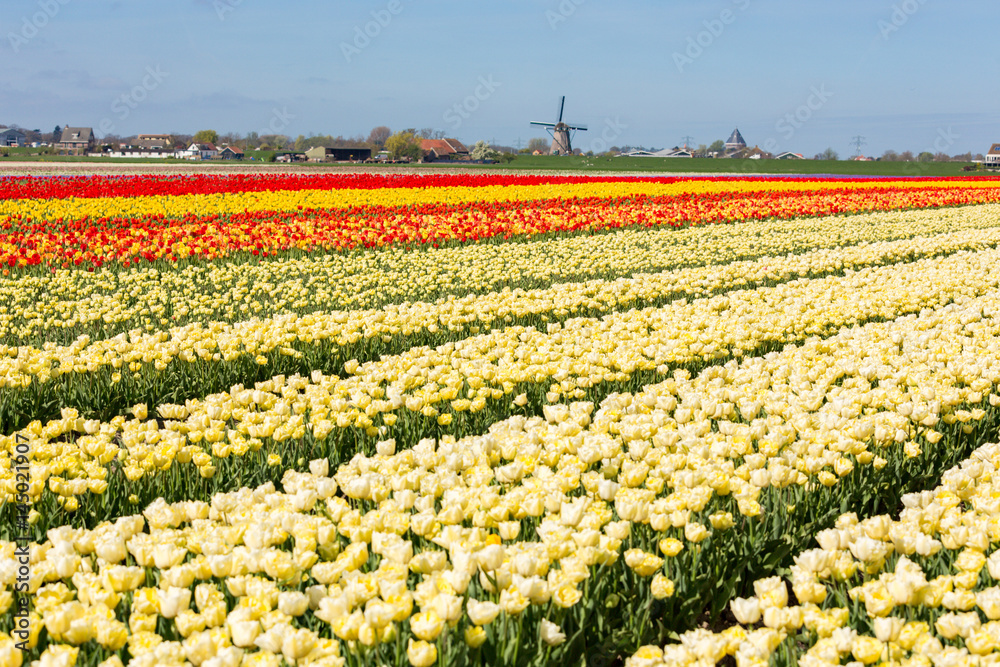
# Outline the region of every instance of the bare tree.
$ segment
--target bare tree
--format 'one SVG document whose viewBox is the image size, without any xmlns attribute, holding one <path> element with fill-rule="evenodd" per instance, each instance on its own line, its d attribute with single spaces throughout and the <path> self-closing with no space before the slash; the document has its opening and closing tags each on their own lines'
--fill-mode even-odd
<svg viewBox="0 0 1000 667">
<path fill-rule="evenodd" d="M 260 137 L 262 150 L 265 146 L 269 149 L 287 149 L 291 142 L 288 136 L 280 134 L 274 134 L 272 135 L 264 135 Z"/>
<path fill-rule="evenodd" d="M 549 148 L 550 142 L 543 138 L 532 138 L 528 143 L 527 147 L 528 151 L 532 153 L 537 150 L 541 152 L 545 152 Z"/>
<path fill-rule="evenodd" d="M 881 158 L 882 161 L 897 161 L 900 159 L 899 154 L 895 151 L 890 149 L 884 152 Z"/>
<path fill-rule="evenodd" d="M 913 161 L 914 156 L 912 152 L 907 150 L 899 154 L 899 159 L 906 162 Z"/>
<path fill-rule="evenodd" d="M 386 140 L 393 134 L 390 128 L 386 126 L 377 126 L 371 130 L 367 141 L 373 148 L 380 149 L 384 147 Z"/>
<path fill-rule="evenodd" d="M 175 144 L 175 148 L 187 148 L 193 141 L 193 135 L 184 133 L 172 132 L 171 135 L 173 137 Z"/>
<path fill-rule="evenodd" d="M 951 161 L 951 157 L 943 152 L 937 152 L 933 157 L 934 162 L 947 162 Z"/>
<path fill-rule="evenodd" d="M 232 146 L 237 146 L 241 139 L 241 137 L 239 134 L 232 132 L 228 132 L 223 134 L 218 137 L 218 142 L 223 146 L 229 145 Z"/>
</svg>

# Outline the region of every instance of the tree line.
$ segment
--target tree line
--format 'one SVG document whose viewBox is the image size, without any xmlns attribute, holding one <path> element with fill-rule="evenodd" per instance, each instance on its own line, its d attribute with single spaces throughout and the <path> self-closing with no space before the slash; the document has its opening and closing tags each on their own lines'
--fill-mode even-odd
<svg viewBox="0 0 1000 667">
<path fill-rule="evenodd" d="M 202 130 L 193 134 L 170 133 L 175 145 L 170 148 L 185 148 L 192 143 L 209 143 L 221 146 L 232 146 L 245 150 L 274 151 L 305 151 L 315 147 L 347 148 L 358 147 L 372 148 L 373 154 L 386 149 L 396 158 L 407 157 L 416 161 L 423 155 L 420 146 L 422 139 L 444 139 L 445 131 L 429 128 L 409 128 L 394 132 L 387 126 L 381 125 L 373 128 L 366 137 L 359 134 L 350 137 L 312 134 L 293 137 L 283 134 L 236 133 L 232 132 L 220 134 L 214 130 Z M 970 162 L 984 159 L 984 155 L 969 152 L 952 155 L 927 151 L 916 153 L 908 150 L 900 152 L 889 149 L 876 159 L 893 162 Z M 480 159 L 515 153 L 519 154 L 548 153 L 552 139 L 536 137 L 529 140 L 526 147 L 492 146 L 484 142 L 485 147 L 479 151 Z M 30 130 L 15 124 L 0 123 L 0 127 L 9 127 L 23 131 L 29 144 L 36 142 L 54 144 L 60 140 L 61 126 L 56 126 L 52 132 L 43 132 L 39 129 Z M 694 157 L 712 157 L 725 154 L 725 142 L 721 139 L 708 144 L 701 144 L 689 149 Z M 98 146 L 134 146 L 138 144 L 138 135 L 123 135 L 109 134 L 97 140 Z M 611 156 L 636 150 L 655 152 L 660 148 L 627 145 L 610 147 L 602 156 Z M 840 156 L 832 147 L 813 156 L 817 160 L 839 160 Z M 593 155 L 578 149 L 574 153 Z"/>
</svg>

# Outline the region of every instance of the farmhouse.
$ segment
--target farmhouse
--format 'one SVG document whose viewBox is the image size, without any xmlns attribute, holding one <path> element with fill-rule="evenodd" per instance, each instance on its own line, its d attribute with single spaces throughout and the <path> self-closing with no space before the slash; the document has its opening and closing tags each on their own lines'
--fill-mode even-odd
<svg viewBox="0 0 1000 667">
<path fill-rule="evenodd" d="M 985 157 L 984 164 L 988 167 L 1000 167 L 1000 143 L 994 143 Z"/>
<path fill-rule="evenodd" d="M 225 160 L 242 160 L 245 156 L 244 151 L 234 146 L 226 146 L 219 152 L 218 157 Z"/>
<path fill-rule="evenodd" d="M 802 154 L 795 153 L 787 151 L 777 155 L 775 159 L 786 160 L 799 160 L 804 159 Z"/>
<path fill-rule="evenodd" d="M 363 161 L 371 158 L 371 149 L 366 147 L 314 147 L 305 152 L 307 159 L 311 162 L 359 161 Z"/>
<path fill-rule="evenodd" d="M 172 135 L 166 134 L 139 134 L 137 138 L 137 143 L 139 148 L 148 149 L 173 149 L 173 139 Z"/>
<path fill-rule="evenodd" d="M 26 134 L 18 129 L 12 128 L 0 128 L 0 146 L 5 147 L 22 147 L 26 145 Z"/>
<path fill-rule="evenodd" d="M 60 153 L 77 154 L 84 154 L 93 150 L 95 142 L 92 128 L 76 127 L 71 127 L 67 126 L 62 130 L 60 140 L 55 143 L 55 147 Z"/>
<path fill-rule="evenodd" d="M 727 153 L 726 157 L 738 159 L 772 159 L 773 155 L 769 152 L 759 148 L 757 145 L 752 148 L 744 148 Z"/>
<path fill-rule="evenodd" d="M 436 160 L 444 160 L 467 159 L 469 156 L 469 151 L 462 143 L 455 139 L 423 139 L 421 142 L 421 148 L 424 153 L 424 159 L 429 161 Z"/>
</svg>

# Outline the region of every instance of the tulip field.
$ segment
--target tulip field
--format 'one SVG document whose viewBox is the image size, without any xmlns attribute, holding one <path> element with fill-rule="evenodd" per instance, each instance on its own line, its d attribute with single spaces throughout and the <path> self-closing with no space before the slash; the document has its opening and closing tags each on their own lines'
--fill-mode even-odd
<svg viewBox="0 0 1000 667">
<path fill-rule="evenodd" d="M 296 174 L 0 178 L 0 667 L 200 667 L 508 665 L 513 667 L 723 665 L 1000 665 L 1000 179 L 666 178 L 479 175 Z"/>
</svg>

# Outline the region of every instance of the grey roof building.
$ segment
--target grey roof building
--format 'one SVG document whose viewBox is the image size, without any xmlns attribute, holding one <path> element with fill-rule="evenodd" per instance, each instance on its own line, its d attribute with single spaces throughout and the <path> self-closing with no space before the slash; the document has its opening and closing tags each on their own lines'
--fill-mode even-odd
<svg viewBox="0 0 1000 667">
<path fill-rule="evenodd" d="M 733 132 L 728 140 L 725 144 L 725 148 L 726 152 L 742 150 L 748 147 L 737 127 Z"/>
<path fill-rule="evenodd" d="M 80 153 L 84 153 L 94 148 L 94 137 L 92 128 L 72 127 L 66 127 L 62 130 L 60 140 L 55 145 L 56 149 Z"/>
<path fill-rule="evenodd" d="M 371 158 L 371 149 L 367 147 L 320 147 L 311 148 L 304 153 L 310 162 L 356 161 L 362 161 Z"/>
<path fill-rule="evenodd" d="M 15 128 L 4 128 L 0 127 L 0 146 L 5 147 L 21 147 L 26 145 L 26 134 L 23 132 Z"/>
</svg>

